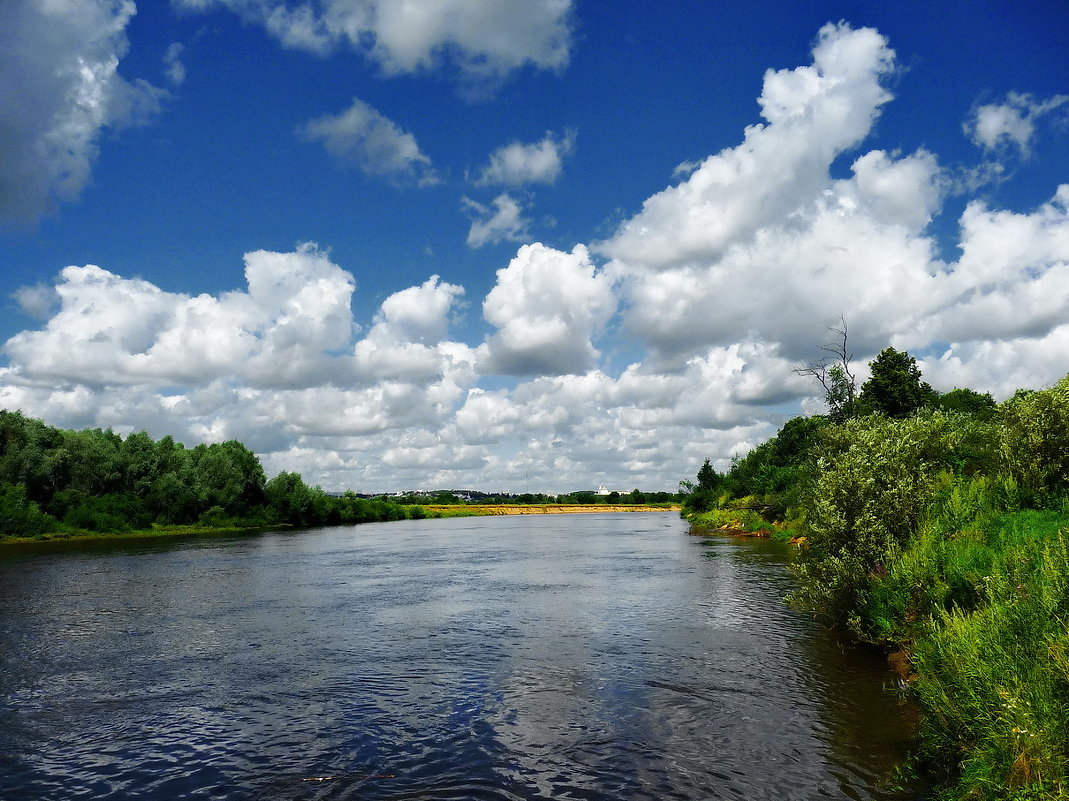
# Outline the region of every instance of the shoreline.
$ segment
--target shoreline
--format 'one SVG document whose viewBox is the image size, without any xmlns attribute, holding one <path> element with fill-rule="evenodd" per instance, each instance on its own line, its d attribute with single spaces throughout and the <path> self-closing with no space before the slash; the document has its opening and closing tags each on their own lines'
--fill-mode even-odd
<svg viewBox="0 0 1069 801">
<path fill-rule="evenodd" d="M 151 528 L 117 532 L 50 532 L 37 537 L 0 537 L 0 555 L 23 550 L 58 549 L 72 545 L 103 545 L 196 537 L 250 535 L 259 532 L 278 530 L 302 530 L 287 524 L 278 524 L 269 526 L 255 526 L 213 527 L 192 525 L 184 526 L 159 526 Z M 680 506 L 569 505 L 553 504 L 549 505 L 420 505 L 428 514 L 427 519 L 442 517 L 548 514 L 618 513 L 635 512 L 680 512 Z"/>
<path fill-rule="evenodd" d="M 659 506 L 643 505 L 619 505 L 597 504 L 588 505 L 566 504 L 546 504 L 516 505 L 494 504 L 492 505 L 421 505 L 426 511 L 443 517 L 456 516 L 476 516 L 552 514 L 626 513 L 631 512 L 673 512 L 678 513 L 682 507 L 678 505 Z"/>
<path fill-rule="evenodd" d="M 35 537 L 8 537 L 0 538 L 0 555 L 8 551 L 17 551 L 23 549 L 35 549 L 41 547 L 93 544 L 109 544 L 150 541 L 188 537 L 205 537 L 241 534 L 245 535 L 263 531 L 293 528 L 285 524 L 271 526 L 230 527 L 184 526 L 166 526 L 118 532 L 51 532 Z"/>
</svg>

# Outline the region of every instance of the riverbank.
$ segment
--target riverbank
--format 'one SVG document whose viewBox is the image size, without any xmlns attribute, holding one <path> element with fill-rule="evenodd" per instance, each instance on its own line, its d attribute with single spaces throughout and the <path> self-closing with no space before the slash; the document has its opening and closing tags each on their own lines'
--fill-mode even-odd
<svg viewBox="0 0 1069 801">
<path fill-rule="evenodd" d="M 424 505 L 423 508 L 429 513 L 443 517 L 510 515 L 615 513 L 640 512 L 680 512 L 681 506 L 677 505 L 620 505 L 598 504 L 587 505 L 565 504 L 546 504 L 514 505 L 494 504 L 492 505 Z"/>
<path fill-rule="evenodd" d="M 291 524 L 283 523 L 270 526 L 235 526 L 217 527 L 198 525 L 156 525 L 146 529 L 104 532 L 90 531 L 70 531 L 48 532 L 32 537 L 0 537 L 0 554 L 7 550 L 17 550 L 35 546 L 132 542 L 193 537 L 230 536 L 240 534 L 251 534 L 262 531 L 295 528 Z M 545 505 L 426 505 L 403 508 L 422 509 L 428 518 L 445 517 L 510 515 L 650 512 L 679 512 L 681 507 L 677 505 L 578 505 L 551 504 Z"/>
<path fill-rule="evenodd" d="M 1034 801 L 1069 797 L 1069 376 L 1051 389 L 1020 392 L 1000 406 L 989 400 L 972 412 L 926 406 L 906 416 L 860 415 L 838 422 L 822 418 L 796 418 L 721 476 L 705 464 L 684 507 L 697 532 L 782 536 L 792 525 L 770 521 L 795 518 L 802 543 L 790 568 L 798 582 L 789 602 L 888 654 L 905 690 L 922 709 L 921 739 L 911 766 L 937 782 L 940 801 Z"/>
<path fill-rule="evenodd" d="M 101 532 L 92 531 L 50 532 L 31 537 L 0 537 L 0 553 L 37 546 L 80 544 L 103 544 L 175 539 L 193 537 L 228 536 L 289 528 L 288 523 L 269 527 L 259 526 L 247 526 L 216 527 L 192 525 L 154 526 L 152 528 L 123 531 Z"/>
</svg>

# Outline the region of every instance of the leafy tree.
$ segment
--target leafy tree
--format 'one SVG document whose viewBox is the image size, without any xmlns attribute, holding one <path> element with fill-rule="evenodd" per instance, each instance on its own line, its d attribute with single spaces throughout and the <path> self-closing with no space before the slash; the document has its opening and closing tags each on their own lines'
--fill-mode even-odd
<svg viewBox="0 0 1069 801">
<path fill-rule="evenodd" d="M 7 536 L 33 537 L 53 529 L 56 522 L 54 518 L 42 512 L 38 505 L 27 497 L 26 487 L 3 482 L 0 486 L 0 538 Z"/>
<path fill-rule="evenodd" d="M 972 415 L 984 420 L 990 419 L 995 414 L 996 404 L 989 392 L 982 394 L 971 389 L 965 388 L 957 388 L 945 394 L 939 395 L 936 403 L 937 407 L 947 411 L 952 411 Z"/>
<path fill-rule="evenodd" d="M 202 506 L 206 509 L 212 506 L 220 506 L 230 516 L 241 518 L 254 508 L 262 506 L 265 499 L 265 478 L 262 467 L 254 454 L 239 441 L 232 440 L 210 445 L 198 445 L 193 451 L 193 459 Z"/>
<path fill-rule="evenodd" d="M 936 410 L 929 410 L 901 420 L 877 415 L 857 418 L 842 426 L 829 427 L 818 445 L 821 469 L 804 493 L 806 547 L 795 570 L 802 580 L 797 598 L 810 608 L 827 610 L 846 620 L 864 595 L 870 576 L 913 537 L 937 494 L 937 473 L 969 473 L 975 463 L 990 463 L 994 446 L 989 424 Z"/>
<path fill-rule="evenodd" d="M 1002 439 L 1001 456 L 1006 470 L 1018 482 L 1025 494 L 1024 501 L 1040 506 L 1052 504 L 1069 493 L 1069 375 L 1049 389 L 1016 394 L 999 408 L 998 415 Z"/>
<path fill-rule="evenodd" d="M 126 491 L 142 495 L 148 492 L 160 474 L 160 454 L 157 445 L 146 432 L 140 431 L 129 435 L 120 445 L 119 452 L 124 475 L 123 486 Z"/>
<path fill-rule="evenodd" d="M 900 352 L 892 347 L 886 347 L 870 364 L 871 376 L 862 386 L 858 402 L 860 408 L 867 413 L 880 413 L 890 418 L 901 419 L 910 416 L 923 407 L 933 405 L 937 396 L 931 386 L 921 380 L 921 372 L 916 364 L 916 360 L 906 352 Z"/>
<path fill-rule="evenodd" d="M 313 500 L 311 492 L 298 473 L 282 472 L 266 483 L 265 494 L 272 518 L 277 522 L 295 525 L 305 525 L 313 521 Z"/>
<path fill-rule="evenodd" d="M 697 474 L 697 486 L 699 490 L 706 490 L 713 491 L 717 488 L 723 478 L 711 465 L 710 461 L 707 457 Z"/>
</svg>

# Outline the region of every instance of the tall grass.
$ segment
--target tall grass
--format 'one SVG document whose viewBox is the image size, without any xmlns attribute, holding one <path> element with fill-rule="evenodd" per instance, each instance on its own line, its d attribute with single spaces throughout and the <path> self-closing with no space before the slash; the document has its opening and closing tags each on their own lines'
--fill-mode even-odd
<svg viewBox="0 0 1069 801">
<path fill-rule="evenodd" d="M 1069 798 L 1069 376 L 1052 389 L 1020 394 L 1002 405 L 991 420 L 927 410 L 907 419 L 861 418 L 822 431 L 813 479 L 802 495 L 807 541 L 797 569 L 801 585 L 793 600 L 851 629 L 858 637 L 910 655 L 912 691 L 924 712 L 919 763 L 940 780 L 943 798 L 1012 801 Z"/>
<path fill-rule="evenodd" d="M 926 712 L 922 729 L 928 763 L 946 774 L 953 797 L 1002 799 L 1069 798 L 1069 530 L 1063 529 L 1047 540 L 1029 535 L 1012 537 L 1012 545 L 997 553 L 989 572 L 983 577 L 979 600 L 970 608 L 955 605 L 932 616 L 914 645 L 913 662 L 918 675 L 913 689 Z M 1025 529 L 1013 527 L 1018 535 Z"/>
</svg>

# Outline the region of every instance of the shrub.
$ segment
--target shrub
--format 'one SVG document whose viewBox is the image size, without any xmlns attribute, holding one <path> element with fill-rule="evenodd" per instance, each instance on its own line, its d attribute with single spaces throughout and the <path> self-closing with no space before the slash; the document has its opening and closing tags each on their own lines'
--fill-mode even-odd
<svg viewBox="0 0 1069 801">
<path fill-rule="evenodd" d="M 998 418 L 1001 424 L 1001 455 L 1005 471 L 1021 486 L 1023 502 L 1037 506 L 1056 506 L 1069 490 L 1069 375 L 1050 389 L 1027 393 L 1019 393 L 999 407 Z"/>
<path fill-rule="evenodd" d="M 201 514 L 197 522 L 200 526 L 222 528 L 233 525 L 233 521 L 221 506 L 213 506 Z"/>
<path fill-rule="evenodd" d="M 25 486 L 5 483 L 0 485 L 0 539 L 6 536 L 19 537 L 34 537 L 54 529 L 57 521 L 51 516 L 42 512 L 39 505 L 28 499 Z"/>
<path fill-rule="evenodd" d="M 826 428 L 818 450 L 817 471 L 802 499 L 807 546 L 795 568 L 801 583 L 792 600 L 859 628 L 858 607 L 872 577 L 886 574 L 888 563 L 914 538 L 940 487 L 935 477 L 944 469 L 954 474 L 968 474 L 980 463 L 988 462 L 993 444 L 991 428 L 978 420 L 927 409 L 912 417 L 898 420 L 877 416 L 854 419 L 841 426 Z"/>
</svg>

